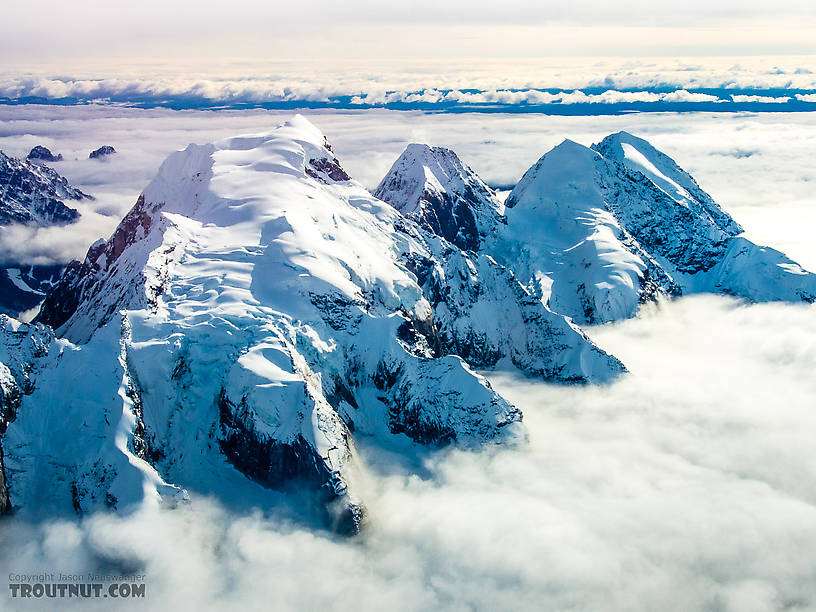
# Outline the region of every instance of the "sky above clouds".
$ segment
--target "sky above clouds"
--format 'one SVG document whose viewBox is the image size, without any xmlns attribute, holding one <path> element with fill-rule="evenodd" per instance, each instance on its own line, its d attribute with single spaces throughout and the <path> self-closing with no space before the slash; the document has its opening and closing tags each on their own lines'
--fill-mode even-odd
<svg viewBox="0 0 816 612">
<path fill-rule="evenodd" d="M 742 55 L 816 54 L 816 41 L 811 33 L 816 19 L 811 1 L 783 0 L 774 3 L 736 0 L 669 2 L 625 1 L 545 2 L 510 0 L 501 3 L 421 0 L 400 3 L 365 0 L 294 2 L 239 0 L 233 2 L 88 0 L 72 2 L 44 0 L 34 3 L 16 3 L 14 10 L 14 27 L 7 29 L 0 41 L 0 55 L 11 66 L 49 66 L 75 70 L 89 63 L 177 61 L 183 57 L 212 62 L 234 57 L 254 60 L 439 59 L 479 57 Z"/>
</svg>

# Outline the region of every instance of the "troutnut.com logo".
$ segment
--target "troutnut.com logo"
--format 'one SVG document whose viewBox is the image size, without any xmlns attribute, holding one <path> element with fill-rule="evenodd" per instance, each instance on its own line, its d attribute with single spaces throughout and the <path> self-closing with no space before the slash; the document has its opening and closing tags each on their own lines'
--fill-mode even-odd
<svg viewBox="0 0 816 612">
<path fill-rule="evenodd" d="M 9 594 L 13 598 L 145 598 L 146 588 L 143 574 L 125 575 L 99 574 L 67 574 L 58 572 L 33 574 L 13 573 L 9 573 Z"/>
</svg>

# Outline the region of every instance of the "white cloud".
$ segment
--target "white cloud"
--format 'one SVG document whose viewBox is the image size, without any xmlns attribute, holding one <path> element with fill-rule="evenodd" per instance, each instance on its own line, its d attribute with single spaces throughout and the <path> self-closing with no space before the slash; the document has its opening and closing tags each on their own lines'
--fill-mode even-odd
<svg viewBox="0 0 816 612">
<path fill-rule="evenodd" d="M 625 59 L 488 59 L 476 65 L 458 59 L 371 62 L 326 60 L 318 62 L 222 62 L 217 64 L 183 63 L 170 67 L 160 64 L 127 64 L 79 68 L 72 77 L 45 67 L 33 67 L 0 73 L 0 97 L 38 96 L 48 98 L 78 97 L 83 100 L 108 99 L 125 102 L 165 103 L 213 100 L 223 104 L 299 101 L 317 102 L 340 96 L 355 96 L 356 102 L 381 103 L 404 101 L 436 102 L 442 100 L 441 89 L 451 92 L 443 96 L 446 101 L 501 103 L 551 103 L 557 99 L 569 101 L 563 94 L 548 94 L 545 89 L 605 88 L 606 93 L 591 95 L 589 102 L 658 100 L 650 90 L 714 88 L 789 89 L 816 90 L 816 73 L 802 68 L 802 62 L 816 63 L 813 57 L 744 58 L 738 65 L 733 58 L 697 58 L 641 60 Z M 682 102 L 682 92 L 658 95 Z M 692 101 L 708 101 L 697 93 Z"/>
<path fill-rule="evenodd" d="M 732 95 L 731 97 L 734 102 L 741 103 L 750 103 L 754 102 L 763 103 L 786 103 L 792 99 L 790 96 L 774 96 L 752 95 Z"/>
<path fill-rule="evenodd" d="M 780 248 L 808 268 L 816 270 L 816 259 L 807 248 L 810 224 L 816 220 L 814 193 L 816 170 L 811 162 L 816 134 L 812 113 L 714 114 L 634 114 L 618 116 L 580 117 L 507 114 L 446 114 L 376 110 L 372 111 L 304 111 L 326 133 L 348 172 L 368 187 L 373 189 L 408 143 L 418 140 L 452 148 L 492 185 L 511 185 L 545 152 L 567 137 L 588 145 L 615 131 L 627 130 L 644 137 L 671 156 L 745 226 L 753 240 Z M 267 131 L 292 113 L 277 111 L 195 111 L 147 110 L 113 107 L 0 106 L 0 149 L 11 155 L 25 155 L 35 144 L 44 144 L 67 159 L 53 166 L 97 200 L 78 205 L 88 213 L 80 224 L 62 232 L 36 232 L 34 241 L 22 240 L 19 234 L 0 233 L 0 254 L 17 253 L 28 258 L 83 257 L 88 246 L 101 236 L 109 235 L 168 154 L 192 142 L 204 143 L 236 134 Z M 119 152 L 104 164 L 87 160 L 88 153 L 102 144 L 112 144 Z M 52 245 L 51 234 L 60 239 Z"/>
<path fill-rule="evenodd" d="M 813 306 L 743 305 L 727 298 L 696 297 L 650 310 L 640 319 L 592 330 L 598 341 L 622 357 L 633 373 L 610 387 L 552 386 L 506 375 L 492 376 L 498 389 L 523 408 L 530 433 L 529 448 L 422 454 L 420 469 L 364 446 L 371 477 L 365 492 L 371 521 L 360 539 L 344 542 L 259 512 L 240 513 L 197 498 L 191 507 L 157 514 L 147 511 L 124 517 L 102 515 L 25 527 L 20 516 L 0 527 L 2 569 L 6 571 L 80 570 L 103 566 L 147 571 L 146 603 L 154 610 L 302 609 L 365 610 L 561 609 L 580 610 L 779 610 L 794 601 L 800 610 L 816 607 L 816 465 L 813 461 L 816 325 Z"/>
<path fill-rule="evenodd" d="M 146 0 L 134 4 L 123 0 L 85 0 L 79 5 L 47 0 L 32 4 L 19 4 L 15 11 L 15 24 L 0 41 L 0 56 L 30 65 L 43 61 L 65 69 L 67 61 L 80 67 L 86 62 L 157 59 L 199 57 L 218 63 L 224 58 L 281 59 L 400 58 L 593 56 L 674 57 L 684 54 L 724 55 L 799 54 L 816 52 L 812 38 L 813 12 L 807 0 L 784 0 L 778 3 L 692 0 L 681 3 L 659 3 L 631 0 L 612 4 L 595 0 L 576 3 L 559 3 L 518 0 L 499 4 L 424 0 L 402 3 L 355 0 L 340 4 L 324 0 L 306 3 L 247 0 L 234 4 L 180 0 L 171 3 Z"/>
<path fill-rule="evenodd" d="M 664 100 L 672 102 L 720 102 L 721 100 L 718 96 L 709 94 L 697 93 L 689 92 L 681 89 L 667 94 L 663 97 Z"/>
</svg>

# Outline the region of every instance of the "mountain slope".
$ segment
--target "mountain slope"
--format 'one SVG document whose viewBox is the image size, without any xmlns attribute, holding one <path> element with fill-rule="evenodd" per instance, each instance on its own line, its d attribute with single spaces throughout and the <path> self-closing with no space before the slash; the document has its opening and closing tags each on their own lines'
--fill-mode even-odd
<svg viewBox="0 0 816 612">
<path fill-rule="evenodd" d="M 565 141 L 540 159 L 521 179 L 507 199 L 507 227 L 498 248 L 502 261 L 515 261 L 517 275 L 529 280 L 540 297 L 554 310 L 568 315 L 580 323 L 594 323 L 633 316 L 641 302 L 652 298 L 661 291 L 675 292 L 672 280 L 624 227 L 608 203 L 610 190 L 625 195 L 625 185 L 621 185 L 608 162 L 587 148 L 571 141 Z"/>
<path fill-rule="evenodd" d="M 642 303 L 666 296 L 705 291 L 732 294 L 756 301 L 779 300 L 816 300 L 816 279 L 778 251 L 754 245 L 741 236 L 742 228 L 670 158 L 641 139 L 622 131 L 589 148 L 567 140 L 546 154 L 526 172 L 501 208 L 482 180 L 449 150 L 410 144 L 375 192 L 428 231 L 477 252 L 474 257 L 488 256 L 512 271 L 531 295 L 580 324 L 599 323 L 634 316 Z"/>
<path fill-rule="evenodd" d="M 667 195 L 682 206 L 692 209 L 698 217 L 708 219 L 726 234 L 732 236 L 742 233 L 742 228 L 699 186 L 694 178 L 680 167 L 668 156 L 655 148 L 645 140 L 622 131 L 611 135 L 591 147 L 605 158 L 622 164 L 633 173 L 642 173 Z"/>
<path fill-rule="evenodd" d="M 777 300 L 813 302 L 816 298 L 816 275 L 806 271 L 782 253 L 771 248 L 756 245 L 741 236 L 742 228 L 670 158 L 643 140 L 621 131 L 608 137 L 594 148 L 621 168 L 630 183 L 641 183 L 645 176 L 660 190 L 644 202 L 620 207 L 618 214 L 629 231 L 659 260 L 666 271 L 675 278 L 684 293 L 701 292 L 719 292 L 746 298 L 752 301 L 773 301 Z M 639 220 L 636 215 L 639 207 L 644 212 Z"/>
<path fill-rule="evenodd" d="M 105 474 L 105 479 L 73 479 L 84 500 L 107 500 L 118 508 L 140 496 L 123 490 L 124 483 L 141 483 L 137 489 L 160 490 L 167 483 L 229 499 L 263 500 L 269 489 L 286 489 L 292 481 L 304 483 L 335 530 L 356 531 L 363 513 L 356 491 L 354 436 L 365 435 L 384 445 L 412 443 L 473 445 L 513 442 L 524 436 L 520 413 L 496 393 L 461 357 L 480 367 L 506 359 L 535 374 L 567 381 L 606 380 L 623 371 L 620 363 L 593 345 L 583 334 L 531 296 L 507 271 L 489 257 L 465 252 L 422 229 L 348 178 L 320 131 L 299 117 L 269 134 L 238 137 L 203 146 L 193 145 L 170 156 L 111 238 L 91 246 L 84 261 L 72 263 L 46 299 L 36 321 L 53 326 L 77 347 L 49 371 L 49 383 L 23 402 L 21 415 L 32 405 L 60 406 L 53 389 L 94 406 L 94 414 L 122 414 L 115 438 L 119 454 L 106 455 L 105 468 L 71 468 L 70 474 Z M 41 504 L 30 474 L 39 473 L 32 430 L 21 417 L 9 428 L 6 458 L 15 468 L 9 481 L 13 504 Z M 76 368 L 84 356 L 105 375 L 90 398 L 77 389 Z M 127 470 L 116 467 L 119 455 L 133 456 L 156 470 Z M 109 437 L 100 423 L 97 439 Z M 493 309 L 503 314 L 499 319 L 486 315 Z M 48 477 L 66 483 L 70 475 Z"/>
<path fill-rule="evenodd" d="M 659 296 L 707 291 L 728 293 L 756 301 L 776 300 L 813 301 L 816 297 L 816 276 L 805 272 L 779 252 L 755 246 L 740 236 L 741 228 L 673 161 L 644 141 L 620 132 L 591 149 L 568 140 L 543 156 L 523 177 L 507 199 L 507 228 L 498 257 L 504 261 L 517 261 L 517 274 L 531 280 L 551 307 L 582 323 L 595 323 L 633 316 L 641 303 Z"/>
</svg>

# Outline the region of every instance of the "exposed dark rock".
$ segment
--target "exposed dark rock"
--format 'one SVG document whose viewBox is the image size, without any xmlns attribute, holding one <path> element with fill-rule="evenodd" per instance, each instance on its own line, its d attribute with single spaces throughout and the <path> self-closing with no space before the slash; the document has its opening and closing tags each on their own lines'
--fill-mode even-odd
<svg viewBox="0 0 816 612">
<path fill-rule="evenodd" d="M 440 194 L 429 192 L 423 195 L 423 200 L 426 204 L 422 208 L 417 221 L 437 235 L 442 236 L 463 250 L 475 250 L 479 248 L 480 242 L 476 219 L 467 200 L 453 196 L 448 193 Z"/>
<path fill-rule="evenodd" d="M 63 156 L 61 154 L 55 155 L 47 148 L 41 145 L 33 147 L 27 157 L 28 160 L 33 160 L 47 162 L 58 162 L 63 160 Z"/>
<path fill-rule="evenodd" d="M 425 229 L 445 239 L 464 250 L 478 250 L 485 236 L 492 233 L 504 220 L 498 213 L 498 203 L 492 190 L 450 149 L 411 143 L 397 160 L 374 192 L 375 196 L 390 204 Z"/>
<path fill-rule="evenodd" d="M 146 204 L 144 197 L 140 195 L 136 204 L 125 217 L 108 241 L 99 241 L 90 247 L 83 262 L 75 260 L 69 263 L 60 279 L 47 295 L 35 320 L 56 329 L 63 325 L 74 313 L 81 301 L 93 299 L 100 286 L 106 272 L 115 267 L 118 259 L 125 249 L 147 233 L 153 222 L 152 214 L 155 210 Z M 116 310 L 105 312 L 100 320 L 107 320 Z M 126 292 L 131 287 L 120 287 L 121 292 Z"/>
<path fill-rule="evenodd" d="M 0 515 L 6 514 L 11 510 L 11 506 L 9 494 L 6 482 L 3 454 L 2 441 L 0 441 Z"/>
<path fill-rule="evenodd" d="M 339 486 L 338 475 L 328 469 L 325 462 L 300 434 L 292 440 L 284 442 L 260 435 L 251 425 L 253 420 L 249 414 L 250 408 L 244 396 L 236 405 L 227 396 L 223 390 L 218 400 L 220 430 L 218 442 L 223 453 L 233 466 L 249 478 L 265 487 L 279 490 L 298 482 L 303 483 L 309 488 L 320 492 L 323 498 L 321 506 L 325 508 L 327 522 L 334 531 L 343 535 L 352 535 L 358 533 L 364 512 L 359 506 L 347 503 L 337 491 L 346 489 L 344 485 Z"/>
<path fill-rule="evenodd" d="M 89 159 L 99 159 L 116 153 L 116 151 L 113 147 L 108 145 L 105 145 L 93 151 L 89 154 Z"/>
<path fill-rule="evenodd" d="M 311 159 L 305 170 L 307 174 L 311 177 L 321 181 L 327 184 L 327 177 L 333 181 L 338 182 L 350 180 L 350 177 L 343 169 L 336 158 L 319 158 L 315 159 Z"/>
</svg>

